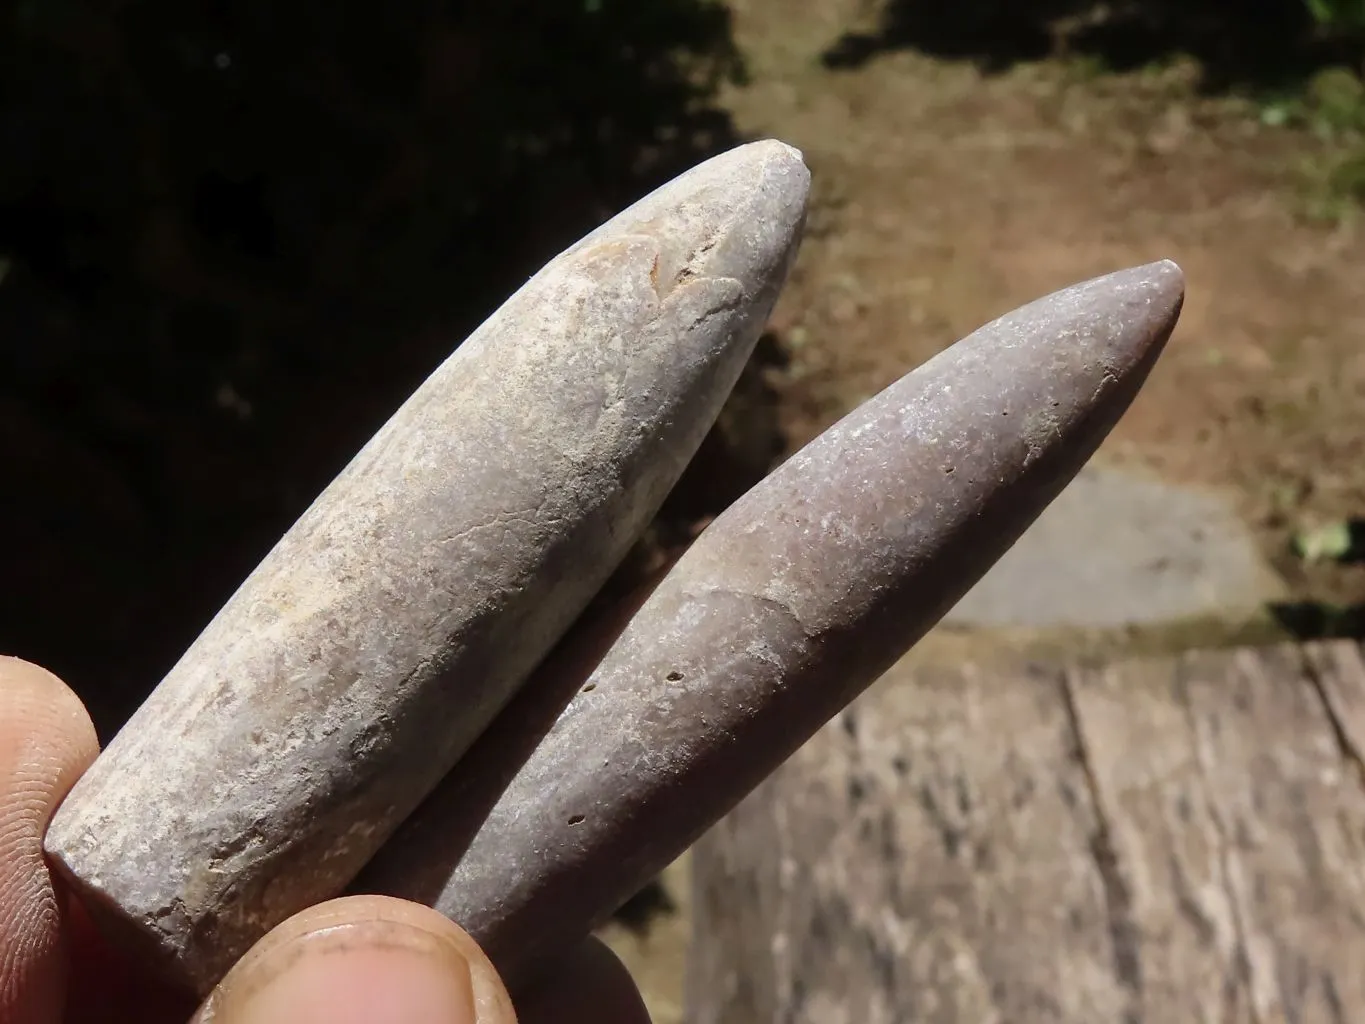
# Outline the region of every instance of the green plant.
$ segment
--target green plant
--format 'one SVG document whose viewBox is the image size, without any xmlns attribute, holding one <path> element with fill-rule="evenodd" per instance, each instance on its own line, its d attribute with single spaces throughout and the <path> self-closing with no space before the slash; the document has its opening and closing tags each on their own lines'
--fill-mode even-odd
<svg viewBox="0 0 1365 1024">
<path fill-rule="evenodd" d="M 1347 33 L 1353 33 L 1365 30 L 1365 0 L 1305 0 L 1306 5 L 1318 24 L 1329 31 Z"/>
</svg>

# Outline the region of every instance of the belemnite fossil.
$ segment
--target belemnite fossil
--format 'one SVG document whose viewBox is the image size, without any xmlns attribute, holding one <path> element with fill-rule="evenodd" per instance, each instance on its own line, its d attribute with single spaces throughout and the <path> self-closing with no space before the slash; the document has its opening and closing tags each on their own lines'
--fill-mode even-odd
<svg viewBox="0 0 1365 1024">
<path fill-rule="evenodd" d="M 1011 545 L 1084 465 L 1138 391 L 1180 315 L 1184 277 L 1169 261 L 1121 271 L 1056 292 L 984 326 L 871 399 L 794 455 L 707 527 L 616 633 L 595 648 L 569 633 L 650 520 L 712 426 L 787 278 L 803 225 L 810 178 L 798 151 L 771 140 L 741 146 L 685 172 L 556 257 L 455 350 L 317 499 L 217 615 L 63 802 L 46 836 L 48 855 L 103 929 L 175 981 L 206 992 L 261 935 L 300 909 L 348 890 L 390 893 L 430 903 L 472 932 L 511 982 L 533 973 L 543 953 L 589 931 L 707 829 L 921 637 Z"/>
</svg>

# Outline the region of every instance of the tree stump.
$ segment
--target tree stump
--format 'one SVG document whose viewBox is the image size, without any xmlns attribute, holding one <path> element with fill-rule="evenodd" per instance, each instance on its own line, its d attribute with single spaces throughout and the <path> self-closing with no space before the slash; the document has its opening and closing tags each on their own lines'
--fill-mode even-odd
<svg viewBox="0 0 1365 1024">
<path fill-rule="evenodd" d="M 1192 1022 L 1336 1022 L 1365 1020 L 1365 663 L 1356 644 L 1339 642 L 1198 653 L 1105 666 L 924 669 L 874 690 L 836 719 L 706 837 L 694 851 L 695 933 L 688 982 L 689 1019 L 696 1024 L 787 1022 L 1070 1024 Z"/>
</svg>

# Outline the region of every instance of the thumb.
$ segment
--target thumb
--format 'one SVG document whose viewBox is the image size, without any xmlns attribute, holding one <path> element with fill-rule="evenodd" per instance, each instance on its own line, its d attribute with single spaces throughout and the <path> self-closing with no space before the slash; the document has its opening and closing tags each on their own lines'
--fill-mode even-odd
<svg viewBox="0 0 1365 1024">
<path fill-rule="evenodd" d="M 53 810 L 98 752 L 95 732 L 78 697 L 50 673 L 16 658 L 0 657 L 0 1024 L 43 1024 L 61 1019 L 66 964 L 62 949 L 59 904 L 42 852 L 42 837 Z"/>
<path fill-rule="evenodd" d="M 516 1018 L 508 994 L 491 963 L 465 932 L 430 908 L 389 897 L 351 895 L 303 910 L 270 932 L 234 966 L 201 1007 L 191 1024 L 471 1024 L 515 1024 Z"/>
</svg>

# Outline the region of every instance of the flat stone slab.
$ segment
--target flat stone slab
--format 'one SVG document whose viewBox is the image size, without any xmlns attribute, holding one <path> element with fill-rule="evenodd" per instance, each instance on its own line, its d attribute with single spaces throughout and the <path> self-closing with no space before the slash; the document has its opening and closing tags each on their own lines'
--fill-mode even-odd
<svg viewBox="0 0 1365 1024">
<path fill-rule="evenodd" d="M 943 620 L 954 626 L 1056 628 L 1100 628 L 1161 624 L 1194 617 L 1246 614 L 1278 596 L 1279 581 L 1265 563 L 1249 530 L 1219 496 L 1110 468 L 1090 466 L 1079 475 L 1014 546 Z"/>
</svg>

